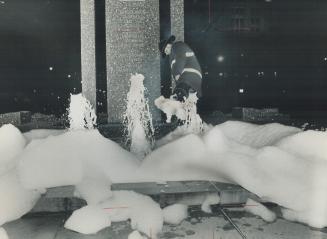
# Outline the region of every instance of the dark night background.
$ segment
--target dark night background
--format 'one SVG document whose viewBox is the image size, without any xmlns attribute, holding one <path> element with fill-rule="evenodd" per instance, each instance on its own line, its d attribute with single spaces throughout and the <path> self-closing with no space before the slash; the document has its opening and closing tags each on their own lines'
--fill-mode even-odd
<svg viewBox="0 0 327 239">
<path fill-rule="evenodd" d="M 185 40 L 194 50 L 200 61 L 204 74 L 204 97 L 200 106 L 202 113 L 217 110 L 228 112 L 235 106 L 264 107 L 278 107 L 283 111 L 298 117 L 321 117 L 327 115 L 327 1 L 322 0 L 185 0 Z M 62 114 L 65 110 L 70 92 L 81 92 L 80 55 L 80 37 L 79 0 L 2 0 L 0 6 L 0 112 L 27 110 L 35 112 Z M 99 0 L 96 4 L 98 86 L 100 90 L 106 88 L 105 81 L 104 7 L 104 0 Z M 167 25 L 169 1 L 161 0 L 161 22 L 163 26 L 161 36 L 168 34 Z M 98 111 L 105 111 L 105 98 L 103 93 L 98 91 L 98 101 L 103 104 L 98 106 Z"/>
</svg>

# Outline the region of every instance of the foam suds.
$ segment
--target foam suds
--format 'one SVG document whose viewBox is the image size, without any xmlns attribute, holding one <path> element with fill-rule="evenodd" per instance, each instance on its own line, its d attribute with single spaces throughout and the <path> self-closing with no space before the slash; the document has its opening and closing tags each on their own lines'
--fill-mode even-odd
<svg viewBox="0 0 327 239">
<path fill-rule="evenodd" d="M 159 206 L 147 197 L 130 192 L 109 192 L 110 183 L 176 181 L 197 180 L 231 182 L 239 185 L 267 201 L 276 203 L 283 207 L 282 214 L 286 219 L 299 221 L 318 228 L 327 227 L 327 159 L 326 153 L 327 143 L 327 136 L 326 132 L 307 131 L 303 132 L 299 129 L 278 124 L 257 125 L 240 122 L 228 122 L 203 130 L 203 124 L 196 112 L 196 98 L 191 95 L 183 104 L 185 114 L 183 130 L 189 133 L 185 136 L 173 134 L 170 142 L 148 154 L 141 163 L 134 155 L 124 149 L 119 145 L 104 137 L 96 130 L 73 130 L 49 137 L 34 140 L 26 146 L 24 138 L 16 128 L 3 126 L 0 131 L 0 137 L 5 143 L 9 133 L 13 140 L 12 148 L 20 154 L 12 155 L 8 147 L 0 149 L 1 154 L 7 159 L 2 161 L 4 174 L 0 178 L 1 206 L 0 224 L 17 219 L 32 208 L 39 197 L 42 189 L 68 185 L 77 185 L 76 193 L 87 201 L 89 205 L 103 206 L 103 208 L 115 208 L 123 206 L 122 210 L 110 211 L 110 221 L 131 219 L 132 227 L 150 236 L 161 232 L 163 221 L 163 213 Z M 151 119 L 144 96 L 143 75 L 134 75 L 136 85 L 131 87 L 129 107 L 129 123 L 131 139 L 141 140 L 134 142 L 143 145 L 147 131 L 142 127 L 143 119 Z M 77 221 L 86 219 L 89 213 L 100 221 L 88 233 L 97 231 L 108 224 L 101 212 L 87 209 Z M 273 221 L 275 215 L 256 205 L 251 212 L 264 217 L 268 221 Z M 219 203 L 219 198 L 215 195 L 206 197 L 201 208 L 209 212 L 211 204 Z M 83 119 L 77 126 L 82 126 L 85 114 L 79 114 Z M 140 106 L 143 113 L 135 106 Z M 135 129 L 135 124 L 140 127 Z"/>
<path fill-rule="evenodd" d="M 155 104 L 159 109 L 165 113 L 167 118 L 166 122 L 170 124 L 172 116 L 176 116 L 179 120 L 183 121 L 183 125 L 181 126 L 181 130 L 184 131 L 183 135 L 190 133 L 200 134 L 203 133 L 204 129 L 203 121 L 197 112 L 197 105 L 198 98 L 195 93 L 190 93 L 188 98 L 183 102 L 178 101 L 173 98 L 165 98 L 161 96 L 155 100 Z"/>
</svg>

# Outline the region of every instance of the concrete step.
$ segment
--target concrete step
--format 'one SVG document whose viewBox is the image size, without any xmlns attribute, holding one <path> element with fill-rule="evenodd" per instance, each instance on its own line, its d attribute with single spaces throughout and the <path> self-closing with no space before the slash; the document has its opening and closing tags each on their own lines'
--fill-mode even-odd
<svg viewBox="0 0 327 239">
<path fill-rule="evenodd" d="M 172 181 L 168 182 L 157 183 L 153 182 L 135 183 L 119 183 L 111 185 L 111 190 L 115 191 L 122 190 L 129 190 L 146 195 L 150 196 L 159 203 L 162 207 L 169 205 L 186 198 L 200 196 L 206 193 L 218 193 L 221 199 L 220 205 L 230 206 L 244 204 L 248 198 L 251 198 L 260 201 L 258 197 L 241 187 L 236 185 L 224 183 L 207 181 Z M 74 197 L 74 186 L 65 186 L 61 187 L 49 188 L 46 193 L 43 195 L 30 213 L 53 212 L 67 212 L 75 210 L 87 204 L 83 199 L 81 199 Z"/>
</svg>

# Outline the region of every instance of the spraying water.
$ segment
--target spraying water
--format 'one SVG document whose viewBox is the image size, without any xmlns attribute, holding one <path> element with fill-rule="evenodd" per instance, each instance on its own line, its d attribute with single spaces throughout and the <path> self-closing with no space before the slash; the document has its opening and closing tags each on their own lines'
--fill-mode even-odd
<svg viewBox="0 0 327 239">
<path fill-rule="evenodd" d="M 183 108 L 186 116 L 184 125 L 183 126 L 187 132 L 191 133 L 200 134 L 204 131 L 204 127 L 203 122 L 200 116 L 197 112 L 197 105 L 198 98 L 196 94 L 197 93 L 190 93 L 188 98 L 187 98 L 183 104 Z"/>
<path fill-rule="evenodd" d="M 192 133 L 199 134 L 203 133 L 204 129 L 203 121 L 197 112 L 197 108 L 196 103 L 197 105 L 198 98 L 195 93 L 190 93 L 188 98 L 183 102 L 178 101 L 172 98 L 165 98 L 161 96 L 155 100 L 155 105 L 166 114 L 167 118 L 166 122 L 169 123 L 171 122 L 171 117 L 174 115 L 180 120 L 185 123 L 180 127 L 184 134 Z"/>
<path fill-rule="evenodd" d="M 145 89 L 143 82 L 145 77 L 141 74 L 133 74 L 130 79 L 130 90 L 127 95 L 127 106 L 126 111 L 124 115 L 124 123 L 126 127 L 127 135 L 127 141 L 126 143 L 130 145 L 130 151 L 140 158 L 143 159 L 151 150 L 154 143 L 154 129 L 152 121 L 152 116 L 149 110 L 148 100 L 145 97 L 146 87 Z"/>
<path fill-rule="evenodd" d="M 91 129 L 93 129 L 96 124 L 97 117 L 94 109 L 88 100 L 80 94 L 76 94 L 76 95 L 71 94 L 70 103 L 70 105 L 68 109 L 68 116 L 70 124 L 70 130 Z"/>
</svg>

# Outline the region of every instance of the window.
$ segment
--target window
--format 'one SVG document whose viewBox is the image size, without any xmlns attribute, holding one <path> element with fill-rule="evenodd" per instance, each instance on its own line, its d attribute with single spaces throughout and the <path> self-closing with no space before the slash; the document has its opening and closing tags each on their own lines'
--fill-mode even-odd
<svg viewBox="0 0 327 239">
<path fill-rule="evenodd" d="M 245 19 L 243 18 L 233 18 L 232 21 L 232 27 L 233 31 L 241 31 L 245 29 Z"/>
<path fill-rule="evenodd" d="M 261 20 L 260 22 L 261 19 L 258 17 L 253 17 L 255 18 L 251 18 L 251 25 L 260 25 Z"/>
<path fill-rule="evenodd" d="M 235 10 L 233 11 L 235 15 L 244 15 L 245 13 L 245 8 L 237 7 L 233 9 Z"/>
</svg>

